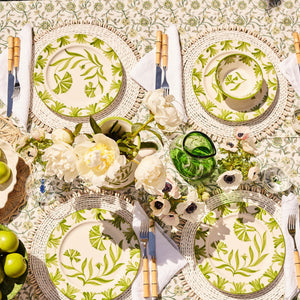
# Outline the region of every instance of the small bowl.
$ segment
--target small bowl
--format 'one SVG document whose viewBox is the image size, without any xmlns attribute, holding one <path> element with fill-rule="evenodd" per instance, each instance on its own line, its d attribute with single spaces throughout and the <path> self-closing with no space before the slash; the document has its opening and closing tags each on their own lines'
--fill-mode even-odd
<svg viewBox="0 0 300 300">
<path fill-rule="evenodd" d="M 250 98 L 254 96 L 258 93 L 262 86 L 263 80 L 263 74 L 260 66 L 254 59 L 249 56 L 242 54 L 232 54 L 227 56 L 220 60 L 216 68 L 215 77 L 217 85 L 223 94 L 230 98 L 240 100 L 244 100 Z"/>
<path fill-rule="evenodd" d="M 284 171 L 277 167 L 271 167 L 264 171 L 262 182 L 266 190 L 272 193 L 281 193 L 287 191 L 292 185 L 288 177 Z"/>
</svg>

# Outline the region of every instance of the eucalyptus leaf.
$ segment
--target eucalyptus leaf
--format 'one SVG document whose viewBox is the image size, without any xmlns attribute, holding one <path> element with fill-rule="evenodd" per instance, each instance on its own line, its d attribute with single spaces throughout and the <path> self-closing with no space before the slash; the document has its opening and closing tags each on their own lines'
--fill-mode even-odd
<svg viewBox="0 0 300 300">
<path fill-rule="evenodd" d="M 91 115 L 89 120 L 90 120 L 91 129 L 92 128 L 95 134 L 102 133 L 102 131 L 100 127 L 92 116 Z"/>
</svg>

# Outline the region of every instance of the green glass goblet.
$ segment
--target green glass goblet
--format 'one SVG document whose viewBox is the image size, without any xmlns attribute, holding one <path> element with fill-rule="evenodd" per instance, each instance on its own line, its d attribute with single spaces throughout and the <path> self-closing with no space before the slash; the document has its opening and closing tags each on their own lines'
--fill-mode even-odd
<svg viewBox="0 0 300 300">
<path fill-rule="evenodd" d="M 216 149 L 211 139 L 205 134 L 199 131 L 192 131 L 185 135 L 181 135 L 175 138 L 172 142 L 170 148 L 170 156 L 176 169 L 185 180 L 192 183 L 197 181 L 210 175 L 214 171 L 216 164 L 214 157 L 216 154 Z"/>
</svg>

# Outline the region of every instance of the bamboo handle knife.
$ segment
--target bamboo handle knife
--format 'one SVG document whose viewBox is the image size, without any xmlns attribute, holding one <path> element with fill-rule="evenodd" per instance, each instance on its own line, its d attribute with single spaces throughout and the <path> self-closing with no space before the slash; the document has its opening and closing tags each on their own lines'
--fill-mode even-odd
<svg viewBox="0 0 300 300">
<path fill-rule="evenodd" d="M 297 284 L 298 288 L 300 288 L 300 260 L 298 251 L 294 251 L 294 257 L 296 270 L 296 274 Z"/>
<path fill-rule="evenodd" d="M 293 35 L 295 50 L 297 58 L 297 63 L 300 64 L 300 41 L 299 36 L 297 32 L 293 32 Z"/>
<path fill-rule="evenodd" d="M 161 31 L 157 31 L 156 42 L 156 63 L 159 67 L 161 63 L 161 55 L 162 39 L 162 33 Z"/>
<path fill-rule="evenodd" d="M 8 71 L 11 72 L 12 72 L 13 68 L 13 64 L 14 60 L 13 62 L 14 52 L 14 38 L 13 36 L 9 36 L 8 39 Z"/>
</svg>

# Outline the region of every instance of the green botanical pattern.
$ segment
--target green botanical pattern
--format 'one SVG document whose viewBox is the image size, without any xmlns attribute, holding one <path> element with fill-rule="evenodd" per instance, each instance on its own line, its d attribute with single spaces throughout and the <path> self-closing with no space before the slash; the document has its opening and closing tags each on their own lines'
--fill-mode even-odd
<svg viewBox="0 0 300 300">
<path fill-rule="evenodd" d="M 270 107 L 276 96 L 277 90 L 277 78 L 274 66 L 262 50 L 258 49 L 247 42 L 235 40 L 224 40 L 213 44 L 202 51 L 195 63 L 192 74 L 192 84 L 195 95 L 205 110 L 223 120 L 234 122 L 242 122 L 256 118 L 265 112 Z M 252 70 L 250 77 L 238 72 L 231 73 L 218 83 L 216 80 L 216 70 L 220 61 L 227 56 L 226 62 L 218 69 L 218 73 L 222 73 L 226 66 L 234 62 L 234 58 L 229 55 L 233 54 L 244 54 L 239 56 L 243 64 Z M 253 89 L 245 97 L 251 98 L 246 102 L 242 100 L 237 100 L 234 98 L 243 98 L 240 93 L 245 93 L 245 85 L 249 86 L 249 82 L 253 82 Z M 252 98 L 253 90 L 259 90 Z M 230 98 L 225 95 L 222 90 L 228 95 L 234 95 Z M 253 80 L 248 79 L 253 76 Z M 257 64 L 253 64 L 256 60 Z"/>
<path fill-rule="evenodd" d="M 85 34 L 75 34 L 71 36 L 63 36 L 54 41 L 46 46 L 38 56 L 36 60 L 33 77 L 36 91 L 42 101 L 51 109 L 60 114 L 75 117 L 92 115 L 102 110 L 111 104 L 116 97 L 121 87 L 123 71 L 118 57 L 112 48 L 99 39 Z M 72 99 L 72 105 L 69 104 Z"/>
<path fill-rule="evenodd" d="M 139 268 L 140 260 L 140 251 L 137 238 L 132 228 L 121 216 L 102 209 L 95 208 L 90 210 L 82 210 L 74 212 L 61 221 L 52 232 L 48 241 L 45 258 L 50 277 L 53 282 L 61 292 L 71 299 L 113 299 L 122 293 L 130 286 L 136 275 Z"/>
<path fill-rule="evenodd" d="M 208 213 L 204 218 L 196 233 L 194 251 L 198 266 L 203 275 L 215 286 L 219 289 L 234 294 L 245 294 L 261 290 L 274 280 L 281 270 L 284 261 L 285 253 L 284 239 L 280 227 L 273 217 L 260 207 L 241 202 L 221 205 L 214 210 Z"/>
</svg>

